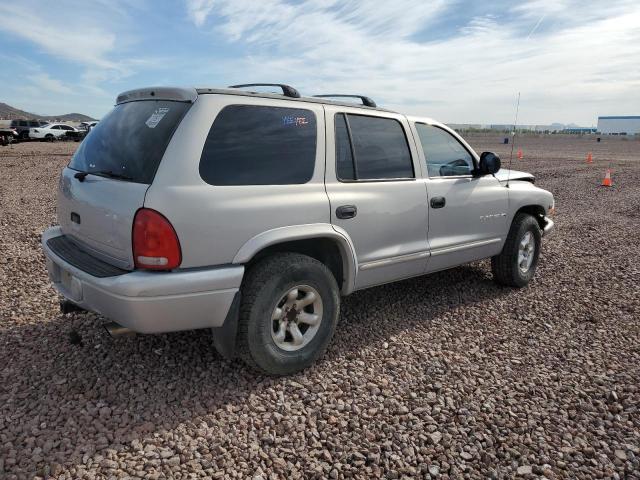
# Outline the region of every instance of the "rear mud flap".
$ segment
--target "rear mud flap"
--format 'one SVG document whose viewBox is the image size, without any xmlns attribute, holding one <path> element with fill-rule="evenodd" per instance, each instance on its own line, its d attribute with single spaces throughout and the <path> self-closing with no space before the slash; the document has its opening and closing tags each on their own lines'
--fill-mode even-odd
<svg viewBox="0 0 640 480">
<path fill-rule="evenodd" d="M 229 360 L 233 360 L 235 357 L 236 341 L 241 296 L 239 290 L 235 295 L 230 308 L 223 324 L 221 327 L 212 328 L 213 340 L 214 346 L 220 355 Z"/>
</svg>

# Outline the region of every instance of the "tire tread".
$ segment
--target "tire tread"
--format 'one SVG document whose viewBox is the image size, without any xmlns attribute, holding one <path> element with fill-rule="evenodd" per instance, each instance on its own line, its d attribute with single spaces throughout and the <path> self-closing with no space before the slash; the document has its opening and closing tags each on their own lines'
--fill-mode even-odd
<svg viewBox="0 0 640 480">
<path fill-rule="evenodd" d="M 298 267 L 305 264 L 309 265 L 313 264 L 323 270 L 325 274 L 333 284 L 334 289 L 337 293 L 337 284 L 331 271 L 321 262 L 311 257 L 296 253 L 278 253 L 261 260 L 251 267 L 245 276 L 242 287 L 242 301 L 240 307 L 236 345 L 236 352 L 239 358 L 252 368 L 264 374 L 274 374 L 274 372 L 265 370 L 254 357 L 251 351 L 249 335 L 249 325 L 252 307 L 260 295 L 260 287 L 270 280 L 273 276 L 282 274 L 294 265 Z M 314 352 L 310 363 L 314 362 L 324 351 L 326 347 Z"/>
<path fill-rule="evenodd" d="M 502 285 L 520 288 L 526 285 L 520 278 L 517 271 L 517 266 L 513 260 L 513 256 L 517 251 L 517 245 L 521 228 L 523 224 L 532 223 L 538 231 L 538 235 L 540 235 L 538 222 L 530 214 L 524 213 L 518 213 L 514 218 L 502 251 L 499 255 L 492 257 L 491 261 L 493 277 L 496 282 Z"/>
</svg>

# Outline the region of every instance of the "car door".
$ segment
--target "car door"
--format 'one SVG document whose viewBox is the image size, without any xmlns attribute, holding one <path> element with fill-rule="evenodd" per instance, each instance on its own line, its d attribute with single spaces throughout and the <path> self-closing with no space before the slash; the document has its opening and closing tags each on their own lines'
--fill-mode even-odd
<svg viewBox="0 0 640 480">
<path fill-rule="evenodd" d="M 428 256 L 427 231 L 427 201 L 415 144 L 412 140 L 407 120 L 403 116 L 385 112 L 327 105 L 325 111 L 327 130 L 327 161 L 325 182 L 331 210 L 331 221 L 334 228 L 347 234 L 353 242 L 357 257 L 358 269 L 355 288 L 359 289 L 424 273 Z"/>
<path fill-rule="evenodd" d="M 418 144 L 424 168 L 429 212 L 428 240 L 431 254 L 427 267 L 428 272 L 440 270 L 472 261 L 496 255 L 500 252 L 508 230 L 507 220 L 508 196 L 507 189 L 492 175 L 478 176 L 474 175 L 478 160 L 474 151 L 459 137 L 452 131 L 443 126 L 424 122 L 411 122 Z"/>
</svg>

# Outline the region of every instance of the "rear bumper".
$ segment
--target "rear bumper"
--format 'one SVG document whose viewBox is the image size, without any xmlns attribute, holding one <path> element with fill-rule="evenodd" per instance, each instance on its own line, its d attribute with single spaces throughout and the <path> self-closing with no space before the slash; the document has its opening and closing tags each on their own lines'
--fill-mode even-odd
<svg viewBox="0 0 640 480">
<path fill-rule="evenodd" d="M 62 235 L 59 227 L 52 227 L 44 232 L 42 240 L 49 276 L 54 286 L 61 295 L 80 307 L 100 314 L 139 333 L 155 333 L 217 327 L 222 326 L 241 283 L 244 272 L 244 266 L 238 266 L 170 272 L 152 272 L 138 271 L 102 278 L 95 277 L 73 266 L 54 253 L 46 244 L 49 239 Z"/>
</svg>

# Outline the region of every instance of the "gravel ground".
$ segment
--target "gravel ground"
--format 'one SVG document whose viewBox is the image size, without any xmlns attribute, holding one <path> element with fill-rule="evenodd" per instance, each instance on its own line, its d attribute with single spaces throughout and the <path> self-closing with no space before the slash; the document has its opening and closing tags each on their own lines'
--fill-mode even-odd
<svg viewBox="0 0 640 480">
<path fill-rule="evenodd" d="M 545 242 L 539 273 L 527 289 L 516 291 L 493 285 L 487 261 L 425 277 L 359 292 L 345 299 L 337 334 L 325 358 L 311 369 L 290 378 L 268 378 L 252 372 L 239 363 L 222 360 L 214 351 L 206 331 L 111 340 L 100 327 L 104 319 L 90 314 L 59 314 L 56 293 L 48 284 L 39 242 L 41 230 L 55 222 L 55 189 L 58 173 L 77 144 L 21 144 L 0 149 L 0 478 L 58 477 L 63 478 L 497 478 L 640 478 L 640 271 L 637 245 L 640 234 L 640 141 L 547 137 L 522 138 L 525 160 L 514 160 L 514 167 L 535 173 L 539 185 L 555 193 L 558 231 Z M 508 149 L 496 135 L 469 137 L 477 150 L 492 150 L 506 158 Z M 614 188 L 599 187 L 606 167 L 612 165 Z M 70 331 L 80 332 L 81 345 L 69 342 Z M 585 165 L 586 152 L 593 151 L 594 165 Z"/>
</svg>

